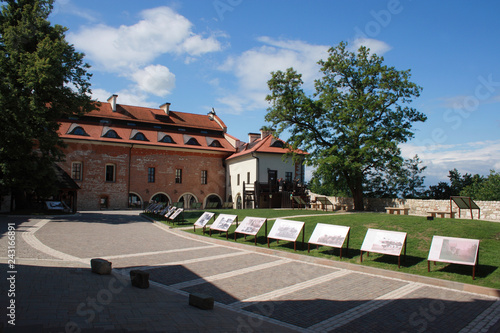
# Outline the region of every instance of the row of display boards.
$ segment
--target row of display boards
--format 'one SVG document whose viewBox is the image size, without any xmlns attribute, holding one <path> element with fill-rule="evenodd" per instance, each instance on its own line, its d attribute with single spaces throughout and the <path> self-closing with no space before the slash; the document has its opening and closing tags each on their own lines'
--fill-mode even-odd
<svg viewBox="0 0 500 333">
<path fill-rule="evenodd" d="M 268 247 L 270 247 L 270 240 L 282 240 L 294 242 L 294 250 L 296 250 L 297 239 L 302 231 L 302 245 L 305 237 L 304 222 L 283 219 L 277 218 L 268 234 L 267 229 L 267 218 L 247 217 L 238 225 L 238 215 L 220 214 L 215 220 L 215 213 L 205 212 L 194 224 L 194 232 L 197 227 L 202 228 L 205 234 L 208 222 L 213 219 L 215 221 L 210 225 L 209 232 L 211 237 L 212 230 L 226 233 L 226 240 L 228 236 L 228 230 L 232 224 L 236 222 L 236 229 L 234 233 L 235 242 L 238 234 L 254 236 L 256 245 L 257 239 L 257 234 L 264 225 Z M 479 247 L 479 240 L 472 239 L 438 236 L 433 236 L 428 256 L 428 271 L 430 271 L 430 261 L 441 262 L 473 266 L 472 278 L 474 279 L 478 263 Z M 399 269 L 402 252 L 406 256 L 407 233 L 403 232 L 374 229 L 369 228 L 366 234 L 361 247 L 361 263 L 363 259 L 363 252 L 369 253 L 371 252 L 394 256 L 398 256 L 398 267 Z M 342 249 L 345 243 L 348 252 L 349 244 L 350 227 L 318 223 L 312 233 L 308 243 L 308 253 L 311 245 L 326 246 L 340 249 L 340 260 L 342 256 Z"/>
<path fill-rule="evenodd" d="M 144 212 L 153 214 L 163 216 L 168 220 L 175 221 L 179 219 L 183 220 L 183 215 L 184 209 L 179 207 L 160 204 L 150 204 L 144 211 Z"/>
</svg>

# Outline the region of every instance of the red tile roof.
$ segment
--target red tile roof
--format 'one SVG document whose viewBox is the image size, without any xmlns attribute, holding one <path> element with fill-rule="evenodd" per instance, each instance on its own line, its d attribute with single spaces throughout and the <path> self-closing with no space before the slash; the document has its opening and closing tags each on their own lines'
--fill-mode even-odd
<svg viewBox="0 0 500 333">
<path fill-rule="evenodd" d="M 154 145 L 160 147 L 171 147 L 207 150 L 224 152 L 229 154 L 234 152 L 235 148 L 224 137 L 226 126 L 216 114 L 211 121 L 208 115 L 204 115 L 172 111 L 167 115 L 163 109 L 157 109 L 117 104 L 115 113 L 110 103 L 101 103 L 99 109 L 86 114 L 77 120 L 67 119 L 60 121 L 59 135 L 64 139 L 74 139 L 90 141 Z M 87 135 L 77 135 L 69 133 L 77 126 L 81 127 Z M 114 130 L 120 138 L 113 138 L 103 137 L 109 129 Z M 138 132 L 142 133 L 148 141 L 133 140 L 132 137 Z M 159 142 L 165 135 L 169 135 L 175 143 Z M 193 137 L 200 145 L 189 145 L 185 143 Z M 104 119 L 111 119 L 111 124 L 97 121 Z M 220 143 L 220 147 L 211 145 L 215 139 Z M 136 126 L 127 124 L 133 122 Z M 116 123 L 112 120 L 122 121 Z"/>
<path fill-rule="evenodd" d="M 227 128 L 220 118 L 216 114 L 215 117 L 221 124 L 220 126 L 216 120 L 210 120 L 208 115 L 188 113 L 175 111 L 169 111 L 168 116 L 163 109 L 116 104 L 116 112 L 113 112 L 111 104 L 106 102 L 101 102 L 100 108 L 85 115 L 87 116 L 110 119 L 117 119 L 131 121 L 153 123 L 186 127 L 193 128 L 221 131 Z"/>
<path fill-rule="evenodd" d="M 286 143 L 282 140 L 271 135 L 269 135 L 264 138 L 255 141 L 250 143 L 247 143 L 242 147 L 234 154 L 227 158 L 227 160 L 242 156 L 249 154 L 253 152 L 264 153 L 269 153 L 282 154 L 286 153 L 290 151 Z M 282 143 L 284 147 L 276 147 L 272 145 L 277 141 Z M 295 150 L 296 153 L 301 154 L 308 154 L 300 150 Z"/>
</svg>

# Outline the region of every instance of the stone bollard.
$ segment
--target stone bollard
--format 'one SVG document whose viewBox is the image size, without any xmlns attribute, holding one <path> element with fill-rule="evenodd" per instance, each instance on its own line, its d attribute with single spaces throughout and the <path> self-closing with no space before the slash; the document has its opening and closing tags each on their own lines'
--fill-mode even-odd
<svg viewBox="0 0 500 333">
<path fill-rule="evenodd" d="M 147 289 L 149 286 L 149 273 L 145 272 L 141 270 L 130 270 L 130 275 L 132 286 L 137 287 L 143 289 Z"/>
<path fill-rule="evenodd" d="M 104 259 L 96 258 L 98 259 L 91 259 L 91 268 L 93 273 L 95 273 L 103 275 L 107 275 L 111 274 L 112 264 L 112 263 Z"/>
<path fill-rule="evenodd" d="M 213 297 L 202 294 L 196 293 L 192 293 L 194 294 L 189 294 L 189 305 L 197 307 L 204 310 L 210 310 L 214 308 L 214 299 Z"/>
</svg>

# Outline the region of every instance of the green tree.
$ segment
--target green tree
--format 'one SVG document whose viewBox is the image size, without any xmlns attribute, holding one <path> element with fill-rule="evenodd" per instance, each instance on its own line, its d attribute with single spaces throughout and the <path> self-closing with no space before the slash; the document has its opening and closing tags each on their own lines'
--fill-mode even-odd
<svg viewBox="0 0 500 333">
<path fill-rule="evenodd" d="M 68 116 L 82 114 L 92 110 L 95 106 L 91 98 L 89 65 L 83 62 L 83 54 L 75 51 L 74 47 L 66 42 L 65 37 L 66 28 L 58 25 L 52 26 L 47 19 L 52 9 L 53 0 L 6 0 L 1 8 L 0 21 L 0 69 L 2 76 L 0 83 L 0 115 L 2 120 L 0 134 L 0 188 L 19 193 L 36 191 L 40 194 L 50 193 L 55 178 L 53 163 L 64 158 L 61 150 L 63 143 L 57 133 L 59 126 L 57 120 Z"/>
<path fill-rule="evenodd" d="M 308 96 L 303 92 L 301 75 L 291 68 L 286 71 L 273 72 L 268 84 L 271 93 L 265 99 L 271 104 L 266 115 L 266 120 L 276 126 L 278 134 L 288 129 L 291 134 L 289 141 L 293 148 L 300 148 L 311 153 L 306 157 L 308 164 L 318 166 L 325 164 L 331 168 L 331 172 L 342 175 L 353 196 L 355 210 L 363 210 L 363 184 L 365 177 L 370 171 L 383 169 L 389 161 L 401 159 L 398 145 L 413 137 L 412 126 L 414 122 L 426 120 L 426 116 L 412 108 L 404 105 L 420 95 L 421 88 L 410 81 L 410 70 L 400 71 L 382 64 L 384 59 L 375 54 L 371 55 L 366 47 L 360 47 L 357 53 L 348 51 L 346 43 L 342 42 L 337 47 L 329 49 L 329 58 L 325 61 L 319 60 L 323 77 L 315 82 L 316 91 L 313 97 Z"/>
<path fill-rule="evenodd" d="M 476 200 L 493 201 L 500 201 L 500 173 L 496 173 L 494 170 L 490 170 L 490 175 L 486 178 L 475 174 L 472 178 L 472 183 L 461 190 L 460 195 L 470 197 Z"/>
<path fill-rule="evenodd" d="M 345 178 L 341 174 L 335 173 L 330 165 L 327 164 L 323 164 L 318 166 L 318 167 L 314 172 L 308 187 L 312 192 L 317 194 L 329 196 L 350 197 L 352 196 L 350 190 L 345 181 Z"/>
<path fill-rule="evenodd" d="M 422 162 L 416 154 L 412 159 L 391 160 L 382 170 L 375 170 L 370 172 L 366 178 L 365 189 L 365 195 L 370 197 L 401 198 L 417 198 L 423 196 L 424 190 L 423 184 L 425 177 L 420 175 L 426 168 L 425 166 L 421 167 L 420 165 Z"/>
</svg>

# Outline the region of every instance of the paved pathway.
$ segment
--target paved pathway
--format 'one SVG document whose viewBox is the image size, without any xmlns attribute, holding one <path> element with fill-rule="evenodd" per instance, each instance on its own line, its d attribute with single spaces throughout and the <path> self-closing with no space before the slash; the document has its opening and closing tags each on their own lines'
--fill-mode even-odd
<svg viewBox="0 0 500 333">
<path fill-rule="evenodd" d="M 41 332 L 269 332 L 500 332 L 500 298 L 437 286 L 418 279 L 360 266 L 343 264 L 336 261 L 318 260 L 308 257 L 193 235 L 144 220 L 137 212 L 89 212 L 70 216 L 35 219 L 19 217 L 0 217 L 0 234 L 1 308 L 9 314 L 9 302 L 14 299 L 16 331 Z M 187 295 L 196 292 L 212 295 L 216 301 L 215 309 L 206 311 L 188 306 Z M 150 289 L 138 289 L 130 285 L 129 270 L 139 268 L 150 272 Z M 90 273 L 90 258 L 108 258 L 113 264 L 113 275 L 103 276 Z M 8 267 L 8 223 L 16 223 L 16 262 L 15 271 Z M 9 317 L 2 313 L 0 325 L 6 331 L 12 329 Z M 6 278 L 15 275 L 15 286 Z M 7 294 L 14 286 L 15 296 Z"/>
</svg>

